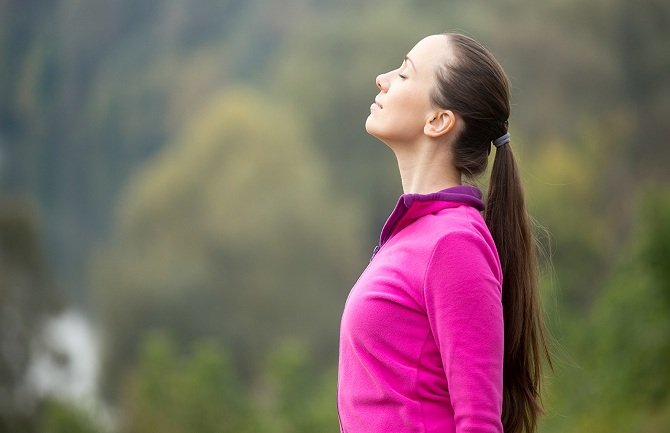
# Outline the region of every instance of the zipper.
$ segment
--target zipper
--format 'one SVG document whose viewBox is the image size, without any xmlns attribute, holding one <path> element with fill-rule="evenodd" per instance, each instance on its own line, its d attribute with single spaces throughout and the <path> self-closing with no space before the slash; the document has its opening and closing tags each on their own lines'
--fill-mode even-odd
<svg viewBox="0 0 670 433">
<path fill-rule="evenodd" d="M 382 228 L 380 235 L 379 242 L 374 248 L 372 254 L 370 261 L 371 261 L 383 246 L 391 237 L 395 228 L 409 209 L 405 203 L 402 197 L 401 197 Z"/>
<path fill-rule="evenodd" d="M 404 203 L 403 197 L 401 197 L 387 220 L 382 228 L 380 235 L 379 243 L 373 249 L 370 260 L 371 262 L 382 247 L 391 236 L 395 228 L 402 218 L 410 208 Z M 337 388 L 336 405 L 339 425 L 340 429 L 340 433 L 346 433 L 346 432 L 342 424 L 339 407 L 339 379 L 338 377 Z"/>
</svg>

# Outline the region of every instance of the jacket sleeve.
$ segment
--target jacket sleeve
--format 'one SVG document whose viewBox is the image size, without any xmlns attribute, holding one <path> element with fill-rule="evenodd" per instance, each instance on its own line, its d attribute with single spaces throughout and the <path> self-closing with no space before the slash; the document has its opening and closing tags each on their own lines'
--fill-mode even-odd
<svg viewBox="0 0 670 433">
<path fill-rule="evenodd" d="M 501 420 L 502 410 L 502 377 L 503 373 L 504 337 L 500 274 L 497 255 L 482 237 L 475 233 L 457 232 L 446 235 L 437 242 L 426 270 L 424 287 L 427 313 L 432 333 L 439 348 L 453 410 L 457 433 L 499 433 L 503 431 Z"/>
</svg>

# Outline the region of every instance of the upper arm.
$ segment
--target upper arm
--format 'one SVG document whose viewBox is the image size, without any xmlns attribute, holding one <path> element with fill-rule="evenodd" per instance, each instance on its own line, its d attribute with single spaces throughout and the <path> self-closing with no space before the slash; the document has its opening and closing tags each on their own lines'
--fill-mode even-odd
<svg viewBox="0 0 670 433">
<path fill-rule="evenodd" d="M 457 232 L 445 236 L 437 242 L 426 271 L 424 286 L 428 318 L 432 332 L 440 352 L 454 414 L 457 432 L 501 432 L 503 355 L 504 351 L 504 332 L 500 282 L 497 277 L 499 270 L 494 268 L 498 262 L 492 255 L 496 254 L 477 233 Z"/>
</svg>

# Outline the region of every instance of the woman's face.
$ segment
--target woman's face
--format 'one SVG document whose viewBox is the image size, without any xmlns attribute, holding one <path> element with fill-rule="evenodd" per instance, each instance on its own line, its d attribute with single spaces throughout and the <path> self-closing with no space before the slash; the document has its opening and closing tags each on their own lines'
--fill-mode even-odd
<svg viewBox="0 0 670 433">
<path fill-rule="evenodd" d="M 437 109 L 432 103 L 430 96 L 432 90 L 436 82 L 435 73 L 437 66 L 444 62 L 449 53 L 446 35 L 432 35 L 423 39 L 416 44 L 407 55 L 399 68 L 379 75 L 376 79 L 376 84 L 380 91 L 370 109 L 370 113 L 365 124 L 367 132 L 388 144 L 397 143 L 414 142 L 424 134 L 424 126 Z"/>
</svg>

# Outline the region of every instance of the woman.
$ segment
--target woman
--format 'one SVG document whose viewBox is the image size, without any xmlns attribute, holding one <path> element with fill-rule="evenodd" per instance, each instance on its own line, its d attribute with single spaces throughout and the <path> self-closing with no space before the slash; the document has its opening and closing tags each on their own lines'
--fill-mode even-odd
<svg viewBox="0 0 670 433">
<path fill-rule="evenodd" d="M 404 192 L 384 226 L 372 259 L 348 296 L 341 323 L 338 399 L 341 432 L 349 433 L 460 432 L 533 432 L 541 409 L 540 394 L 541 368 L 544 356 L 549 362 L 537 292 L 537 267 L 533 240 L 507 129 L 510 110 L 508 80 L 494 57 L 475 40 L 459 34 L 426 36 L 408 54 L 399 68 L 377 76 L 378 93 L 366 123 L 366 130 L 389 146 L 397 157 Z M 486 207 L 477 188 L 461 183 L 484 172 L 492 146 L 496 148 Z"/>
</svg>

